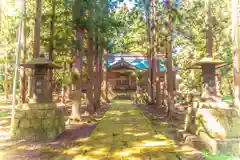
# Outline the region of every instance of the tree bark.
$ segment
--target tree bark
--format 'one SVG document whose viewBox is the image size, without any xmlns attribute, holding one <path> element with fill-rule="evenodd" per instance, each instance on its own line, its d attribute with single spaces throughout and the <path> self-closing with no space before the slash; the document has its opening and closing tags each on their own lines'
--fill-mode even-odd
<svg viewBox="0 0 240 160">
<path fill-rule="evenodd" d="M 76 39 L 81 41 L 80 44 L 80 49 L 79 47 L 76 51 L 78 50 L 78 53 L 76 59 L 76 66 L 78 73 L 79 76 L 76 82 L 76 90 L 75 92 L 76 96 L 76 100 L 74 100 L 74 104 L 72 106 L 72 119 L 79 120 L 81 119 L 80 110 L 80 109 L 82 102 L 82 74 L 83 52 L 83 44 L 82 46 L 84 39 L 84 30 L 82 29 L 77 28 Z"/>
<path fill-rule="evenodd" d="M 155 104 L 156 94 L 156 23 L 155 25 L 156 21 L 156 0 L 152 0 L 151 3 L 151 24 L 152 22 L 151 31 L 151 48 L 152 46 L 151 52 L 152 58 L 151 56 L 152 66 L 150 68 L 152 73 L 151 78 L 152 76 L 152 103 Z"/>
<path fill-rule="evenodd" d="M 104 66 L 103 81 L 102 85 L 104 86 L 103 92 L 104 92 L 105 97 L 104 97 L 107 103 L 109 102 L 108 93 L 108 55 L 106 54 L 105 53 L 104 58 L 105 63 Z"/>
<path fill-rule="evenodd" d="M 89 38 L 88 41 L 88 46 L 89 44 L 88 48 L 87 63 L 87 91 L 88 110 L 91 115 L 95 110 L 94 111 L 93 98 L 93 61 L 92 48 L 93 46 L 91 38 Z"/>
<path fill-rule="evenodd" d="M 99 52 L 99 40 L 98 36 L 97 38 L 98 34 L 96 31 L 95 48 L 95 68 L 94 83 L 94 95 L 95 103 L 94 101 L 95 110 L 99 109 L 100 107 L 100 96 L 101 92 L 100 91 L 101 87 L 100 84 L 101 80 L 99 80 L 100 75 L 99 58 L 100 53 Z"/>
<path fill-rule="evenodd" d="M 161 104 L 161 98 L 160 89 L 161 91 L 160 82 L 160 78 L 159 74 L 160 70 L 159 71 L 160 67 L 160 60 L 158 57 L 157 60 L 156 65 L 157 63 L 156 68 L 156 72 L 158 73 L 156 77 L 156 104 L 159 105 Z"/>
<path fill-rule="evenodd" d="M 237 6 L 239 5 L 239 1 L 237 0 L 232 0 L 232 36 L 234 48 L 233 61 L 233 69 L 234 87 L 233 93 L 234 95 L 234 101 L 235 107 L 240 108 L 240 79 L 239 81 L 240 74 L 239 70 L 240 66 L 239 59 L 239 47 L 240 43 L 239 38 L 239 33 L 240 35 L 239 29 L 237 11 Z"/>
<path fill-rule="evenodd" d="M 146 29 L 147 35 L 146 33 L 147 37 L 147 39 L 149 46 L 148 44 L 147 52 L 149 64 L 148 73 L 148 103 L 151 104 L 153 103 L 153 93 L 152 76 L 152 50 L 151 43 L 152 45 L 151 40 L 151 32 L 150 19 L 149 10 L 149 6 L 148 2 L 144 3 L 144 1 L 143 0 L 143 4 L 145 4 L 145 10 L 146 21 L 147 31 Z"/>
<path fill-rule="evenodd" d="M 206 40 L 207 44 L 205 45 L 207 45 L 207 49 L 208 57 L 212 57 L 213 56 L 212 52 L 213 46 L 213 42 L 212 27 L 212 20 L 211 5 L 211 0 L 208 0 L 207 7 L 207 16 L 208 20 L 207 25 L 208 29 L 206 33 Z"/>
<path fill-rule="evenodd" d="M 23 12 L 24 16 L 23 23 L 22 40 L 22 48 L 21 63 L 25 63 L 26 53 L 26 1 L 24 1 L 24 14 Z M 26 99 L 26 95 L 25 92 L 26 90 L 25 85 L 26 87 L 25 83 L 26 77 L 25 70 L 22 66 L 22 68 L 20 68 L 20 92 L 19 103 L 25 103 Z"/>
<path fill-rule="evenodd" d="M 172 109 L 173 111 L 174 103 L 173 85 L 174 84 L 173 81 L 174 76 L 173 75 L 173 69 L 172 64 L 173 66 L 172 59 L 172 18 L 170 13 L 167 13 L 168 17 L 168 23 L 166 27 L 168 28 L 168 35 L 166 41 L 166 54 L 167 58 L 166 62 L 167 70 L 167 90 L 168 96 L 167 96 L 168 114 L 168 118 L 170 118 L 171 114 Z M 165 2 L 165 8 L 168 10 L 170 6 L 169 2 Z"/>
<path fill-rule="evenodd" d="M 39 56 L 40 52 L 40 36 L 41 24 L 42 8 L 41 10 L 42 4 L 42 0 L 36 0 L 36 13 L 35 20 L 34 37 L 34 44 L 33 57 L 36 58 Z M 33 89 L 34 79 L 30 77 L 29 76 L 28 90 L 28 94 L 29 98 L 32 98 L 33 96 Z M 30 74 L 33 74 L 34 70 L 31 70 Z"/>
<path fill-rule="evenodd" d="M 50 26 L 50 38 L 49 53 L 49 61 L 53 61 L 54 43 L 54 39 L 55 29 L 54 27 L 55 23 L 55 18 L 56 4 L 56 0 L 52 0 L 52 12 Z M 54 89 L 53 82 L 53 70 L 49 69 L 51 70 L 48 70 L 48 77 L 51 88 L 51 89 L 50 93 L 51 92 L 49 96 L 52 96 L 52 93 Z"/>
<path fill-rule="evenodd" d="M 102 97 L 101 93 L 102 94 L 101 90 L 102 92 L 101 88 L 103 88 L 101 86 L 103 82 L 103 77 L 102 79 L 103 75 L 102 68 L 103 56 L 104 50 L 101 44 L 101 43 L 100 41 L 100 45 L 99 48 L 100 46 L 99 52 L 100 50 L 99 57 L 100 61 L 99 62 L 99 80 L 98 81 L 99 85 L 98 83 L 99 89 L 99 102 L 100 104 L 98 105 L 101 105 L 101 95 Z"/>
<path fill-rule="evenodd" d="M 8 77 L 9 73 L 8 75 L 8 54 L 5 52 L 6 53 L 5 56 L 6 61 L 5 62 L 4 68 L 5 72 L 4 79 L 4 85 L 5 99 L 8 99 L 9 97 L 9 90 Z"/>
<path fill-rule="evenodd" d="M 41 8 L 42 4 L 42 0 L 36 0 L 36 12 L 35 23 L 34 38 L 34 57 L 38 57 L 40 53 L 40 38 L 41 18 L 42 10 Z"/>
<path fill-rule="evenodd" d="M 68 84 L 67 85 L 67 100 L 69 100 L 70 95 L 72 91 L 72 84 L 70 83 Z M 67 69 L 69 74 L 71 74 L 68 76 L 72 77 L 72 64 L 71 61 L 68 65 L 68 69 Z"/>
<path fill-rule="evenodd" d="M 87 108 L 88 106 L 88 111 L 90 114 L 94 113 L 95 109 L 94 111 L 93 92 L 93 31 L 90 26 L 87 31 L 88 33 L 88 46 L 87 63 L 87 99 L 88 103 Z M 90 25 L 94 25 L 92 23 L 92 11 L 91 6 L 88 13 L 88 18 L 90 22 L 89 26 Z"/>
<path fill-rule="evenodd" d="M 66 66 L 66 62 L 64 62 L 63 67 L 63 72 L 62 83 L 62 87 L 61 91 L 62 89 L 61 94 L 61 103 L 64 104 L 65 104 L 65 96 L 66 88 L 64 84 L 63 85 L 63 81 L 65 78 Z"/>
</svg>

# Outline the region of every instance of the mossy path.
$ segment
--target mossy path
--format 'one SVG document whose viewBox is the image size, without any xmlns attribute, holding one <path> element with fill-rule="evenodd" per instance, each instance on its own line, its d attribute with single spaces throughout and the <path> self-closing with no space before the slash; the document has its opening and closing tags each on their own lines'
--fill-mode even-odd
<svg viewBox="0 0 240 160">
<path fill-rule="evenodd" d="M 132 105 L 130 101 L 115 101 L 99 123 L 88 139 L 85 139 L 81 146 L 77 148 L 73 148 L 70 150 L 78 150 L 78 155 L 73 158 L 75 160 L 149 160 L 177 160 L 176 151 L 173 144 L 172 140 L 166 138 L 164 135 L 156 133 L 152 128 L 151 124 L 147 121 L 141 109 L 136 107 Z"/>
</svg>

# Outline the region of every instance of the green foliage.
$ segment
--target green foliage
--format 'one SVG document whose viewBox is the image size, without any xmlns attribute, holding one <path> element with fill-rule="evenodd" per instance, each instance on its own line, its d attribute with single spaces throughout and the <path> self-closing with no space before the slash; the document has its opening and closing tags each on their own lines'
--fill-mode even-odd
<svg viewBox="0 0 240 160">
<path fill-rule="evenodd" d="M 230 155 L 224 154 L 219 153 L 221 154 L 215 154 L 217 155 L 212 154 L 207 151 L 202 151 L 205 159 L 208 160 L 239 160 L 239 158 L 238 157 L 234 157 Z"/>
<path fill-rule="evenodd" d="M 174 42 L 174 46 L 180 48 L 180 51 L 174 58 L 175 63 L 181 68 L 183 68 L 186 70 L 180 71 L 180 75 L 182 78 L 182 84 L 186 90 L 191 90 L 195 89 L 199 91 L 202 89 L 200 85 L 202 81 L 200 70 L 196 70 L 192 71 L 185 69 L 191 66 L 193 62 L 202 58 L 207 55 L 206 50 L 206 32 L 208 27 L 207 23 L 206 18 L 207 9 L 204 1 L 191 1 L 191 4 L 187 1 L 183 1 L 182 7 L 180 11 L 181 17 L 180 22 L 175 25 L 177 36 L 176 40 Z M 227 61 L 232 61 L 232 43 L 230 31 L 231 27 L 231 15 L 229 6 L 228 1 L 221 0 L 221 3 L 213 0 L 211 8 L 213 15 L 212 21 L 213 33 L 213 53 L 214 57 Z M 232 67 L 228 66 L 221 69 L 221 91 L 223 96 L 231 95 L 231 87 L 233 77 L 232 72 Z"/>
<path fill-rule="evenodd" d="M 144 21 L 144 16 L 139 8 L 136 8 L 132 11 L 127 8 L 123 7 L 118 10 L 110 14 L 110 18 L 111 16 L 115 21 L 118 20 L 118 27 L 117 32 L 113 33 L 112 39 L 111 39 L 114 44 L 113 50 L 112 51 L 113 53 L 122 52 L 137 52 L 146 53 L 147 44 L 145 43 L 144 43 L 146 36 L 146 24 Z M 120 46 L 123 45 L 122 47 Z"/>
<path fill-rule="evenodd" d="M 132 101 L 136 104 L 147 104 L 148 102 L 148 93 L 146 89 L 142 89 L 140 88 L 133 94 L 132 95 Z"/>
</svg>

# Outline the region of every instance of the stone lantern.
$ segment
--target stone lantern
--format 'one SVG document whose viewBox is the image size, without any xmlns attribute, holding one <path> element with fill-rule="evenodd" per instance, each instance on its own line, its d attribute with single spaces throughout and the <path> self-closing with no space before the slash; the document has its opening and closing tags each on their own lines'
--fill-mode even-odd
<svg viewBox="0 0 240 160">
<path fill-rule="evenodd" d="M 194 64 L 190 69 L 201 69 L 203 78 L 203 90 L 201 99 L 196 97 L 193 100 L 193 105 L 189 106 L 187 115 L 185 121 L 185 131 L 194 135 L 198 137 L 198 143 L 199 143 L 212 153 L 217 153 L 230 154 L 238 156 L 240 155 L 240 134 L 239 130 L 240 124 L 240 118 L 239 111 L 231 105 L 221 100 L 219 96 L 219 81 L 216 77 L 217 73 L 216 70 L 221 67 L 228 65 L 229 63 L 219 60 L 214 59 L 211 57 L 206 57 Z M 194 144 L 191 139 L 189 143 Z"/>
<path fill-rule="evenodd" d="M 33 81 L 34 79 L 33 90 L 33 97 L 30 97 L 29 102 L 30 103 L 51 103 L 52 101 L 52 92 L 51 87 L 52 89 L 51 82 L 50 84 L 47 77 L 48 73 L 47 75 L 49 69 L 59 69 L 61 68 L 45 58 L 42 54 L 40 57 L 32 59 L 32 60 L 21 65 L 22 66 L 25 68 L 29 68 L 34 69 L 34 73 L 32 76 Z"/>
<path fill-rule="evenodd" d="M 54 64 L 46 59 L 42 56 L 33 59 L 27 63 L 20 65 L 26 68 L 34 69 L 34 73 L 32 77 L 34 83 L 33 86 L 33 95 L 30 99 L 28 103 L 20 104 L 17 105 L 15 111 L 13 121 L 11 128 L 11 133 L 13 138 L 18 139 L 44 140 L 54 139 L 58 135 L 63 132 L 65 128 L 65 124 L 63 112 L 59 109 L 53 101 L 52 96 L 52 87 L 47 78 L 47 74 L 49 69 L 59 69 L 60 67 Z"/>
<path fill-rule="evenodd" d="M 219 86 L 216 86 L 220 83 L 216 82 L 216 69 L 218 69 L 221 67 L 228 65 L 229 63 L 222 61 L 223 60 L 214 59 L 211 57 L 206 57 L 193 64 L 191 68 L 190 66 L 190 69 L 200 69 L 202 70 L 203 82 L 203 87 L 202 98 L 203 98 L 207 99 L 211 97 L 215 97 L 218 96 L 218 92 L 217 88 L 219 88 Z"/>
</svg>

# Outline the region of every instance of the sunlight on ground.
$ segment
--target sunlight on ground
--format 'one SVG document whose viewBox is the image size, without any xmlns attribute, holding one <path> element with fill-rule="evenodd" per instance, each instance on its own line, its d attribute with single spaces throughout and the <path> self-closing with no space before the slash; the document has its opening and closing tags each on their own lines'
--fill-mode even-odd
<svg viewBox="0 0 240 160">
<path fill-rule="evenodd" d="M 143 115 L 140 109 L 132 105 L 127 101 L 116 101 L 100 122 L 92 133 L 90 138 L 84 141 L 83 145 L 82 145 L 77 148 L 66 149 L 64 153 L 68 154 L 72 154 L 74 152 L 79 154 L 72 159 L 77 160 L 101 160 L 105 159 L 124 160 L 139 160 L 154 159 L 165 160 L 169 159 L 169 156 L 174 156 L 175 149 L 173 145 L 172 140 L 167 139 L 164 135 L 158 134 L 154 131 Z"/>
</svg>

